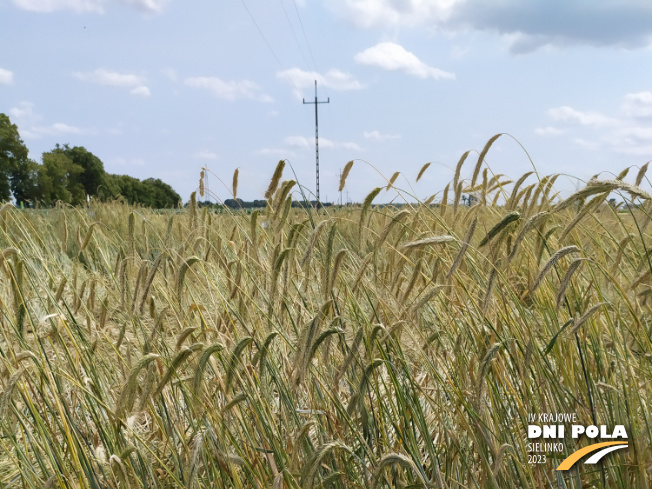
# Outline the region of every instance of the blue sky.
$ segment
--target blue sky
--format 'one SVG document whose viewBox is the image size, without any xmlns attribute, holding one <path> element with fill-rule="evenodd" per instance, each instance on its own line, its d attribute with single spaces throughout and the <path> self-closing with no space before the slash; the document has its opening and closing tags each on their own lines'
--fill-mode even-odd
<svg viewBox="0 0 652 489">
<path fill-rule="evenodd" d="M 0 7 L 0 111 L 9 114 L 36 161 L 57 143 L 83 146 L 101 158 L 108 172 L 160 178 L 172 185 L 185 200 L 197 186 L 202 166 L 210 167 L 209 188 L 221 199 L 228 199 L 233 170 L 240 168 L 239 198 L 261 198 L 279 159 L 288 159 L 302 184 L 314 191 L 314 106 L 302 104 L 302 98 L 314 100 L 314 80 L 318 79 L 319 99 L 331 102 L 320 106 L 321 200 L 336 201 L 340 170 L 350 159 L 358 159 L 347 182 L 348 199 L 359 200 L 398 170 L 403 174 L 396 183 L 423 199 L 444 188 L 464 150 L 480 150 L 495 133 L 510 133 L 497 141 L 486 159 L 492 170 L 515 178 L 532 169 L 529 157 L 540 174 L 565 173 L 556 183 L 562 192 L 575 188 L 576 178 L 587 179 L 599 172 L 617 173 L 628 165 L 639 167 L 652 158 L 652 1 L 632 0 L 191 0 L 4 0 Z M 470 176 L 476 159 L 472 154 L 461 175 Z M 416 175 L 425 162 L 433 163 L 416 185 Z M 376 201 L 394 199 L 391 190 Z"/>
</svg>

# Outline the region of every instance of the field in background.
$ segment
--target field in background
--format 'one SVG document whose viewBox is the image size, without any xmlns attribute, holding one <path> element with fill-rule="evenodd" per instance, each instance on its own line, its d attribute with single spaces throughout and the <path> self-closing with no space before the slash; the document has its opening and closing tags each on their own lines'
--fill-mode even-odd
<svg viewBox="0 0 652 489">
<path fill-rule="evenodd" d="M 480 170 L 482 154 L 470 183 L 456 180 L 435 200 L 443 205 L 415 204 L 398 209 L 370 205 L 381 190 L 376 188 L 361 206 L 316 211 L 292 209 L 287 203 L 293 183 L 272 181 L 266 211 L 215 214 L 192 206 L 182 213 L 167 214 L 116 204 L 22 212 L 5 204 L 0 213 L 0 486 L 67 488 L 359 487 L 523 488 L 604 487 L 648 489 L 652 476 L 650 408 L 652 393 L 650 200 L 638 187 L 643 176 L 591 182 L 563 202 L 554 196 L 554 176 L 507 184 Z M 612 453 L 600 465 L 578 465 L 579 472 L 555 472 L 555 466 L 581 444 L 540 465 L 527 463 L 527 414 L 576 412 L 582 424 L 626 425 L 630 448 Z M 615 192 L 642 205 L 616 208 L 606 203 Z M 462 188 L 478 197 L 471 207 L 461 205 Z"/>
</svg>

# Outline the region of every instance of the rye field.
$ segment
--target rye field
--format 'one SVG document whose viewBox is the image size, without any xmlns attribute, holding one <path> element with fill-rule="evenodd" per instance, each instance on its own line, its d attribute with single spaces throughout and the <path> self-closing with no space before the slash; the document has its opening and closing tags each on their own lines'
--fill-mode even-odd
<svg viewBox="0 0 652 489">
<path fill-rule="evenodd" d="M 410 204 L 375 206 L 385 188 L 373 189 L 361 205 L 301 210 L 289 206 L 299 186 L 276 171 L 270 183 L 267 208 L 252 212 L 199 210 L 194 203 L 179 212 L 159 212 L 117 203 L 90 203 L 87 207 L 21 211 L 6 203 L 0 212 L 0 487 L 25 488 L 592 488 L 649 488 L 652 480 L 652 316 L 651 197 L 645 191 L 645 168 L 585 182 L 574 194 L 561 197 L 555 191 L 556 177 L 529 172 L 513 181 L 492 174 L 482 163 L 489 144 L 476 163 L 461 159 L 453 181 L 432 199 L 420 203 L 398 188 Z M 556 472 L 559 462 L 590 439 L 568 444 L 561 453 L 548 453 L 545 463 L 530 463 L 527 430 L 530 413 L 574 413 L 583 425 L 626 426 L 629 448 L 612 453 L 600 463 Z M 472 179 L 460 180 L 460 167 L 475 164 Z M 461 201 L 464 193 L 475 195 L 470 206 Z"/>
</svg>

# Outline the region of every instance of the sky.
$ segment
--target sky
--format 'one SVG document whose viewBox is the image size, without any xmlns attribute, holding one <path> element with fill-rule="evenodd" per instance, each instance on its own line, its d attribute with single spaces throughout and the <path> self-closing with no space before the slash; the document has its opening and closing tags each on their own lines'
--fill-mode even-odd
<svg viewBox="0 0 652 489">
<path fill-rule="evenodd" d="M 287 160 L 284 178 L 296 178 L 310 193 L 315 191 L 315 118 L 314 103 L 317 80 L 319 103 L 320 196 L 322 201 L 359 201 L 376 186 L 383 186 L 395 171 L 402 172 L 395 184 L 405 191 L 400 199 L 392 189 L 380 195 L 375 202 L 430 197 L 451 181 L 460 155 L 472 149 L 461 175 L 469 179 L 479 152 L 494 134 L 506 133 L 494 143 L 485 160 L 491 171 L 515 179 L 535 168 L 539 175 L 562 173 L 555 186 L 563 193 L 572 191 L 596 173 L 608 179 L 630 165 L 636 169 L 652 158 L 652 3 L 647 0 L 154 0 L 2 0 L 0 10 L 0 109 L 15 123 L 34 161 L 57 144 L 81 145 L 99 157 L 109 173 L 159 178 L 171 185 L 186 201 L 198 185 L 201 168 L 208 167 L 208 189 L 213 200 L 230 198 L 233 170 L 239 169 L 238 198 L 262 199 L 278 160 Z M 338 194 L 339 173 L 349 160 L 355 161 L 343 195 Z M 418 183 L 416 176 L 426 162 L 432 163 Z"/>
</svg>

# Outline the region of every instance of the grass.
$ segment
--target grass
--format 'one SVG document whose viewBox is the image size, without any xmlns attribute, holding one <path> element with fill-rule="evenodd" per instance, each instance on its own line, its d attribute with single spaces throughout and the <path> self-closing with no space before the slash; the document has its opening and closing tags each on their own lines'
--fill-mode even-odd
<svg viewBox="0 0 652 489">
<path fill-rule="evenodd" d="M 275 172 L 267 196 L 272 205 L 262 212 L 213 214 L 193 206 L 183 214 L 165 214 L 124 205 L 92 203 L 88 208 L 21 212 L 6 204 L 0 213 L 0 486 L 25 488 L 376 487 L 501 488 L 649 487 L 652 471 L 650 403 L 652 399 L 649 196 L 625 180 L 592 181 L 565 201 L 553 196 L 555 177 L 522 179 L 512 186 L 481 171 L 484 150 L 474 170 L 472 188 L 463 188 L 459 169 L 440 206 L 414 204 L 400 208 L 371 206 L 381 189 L 373 189 L 362 206 L 309 212 L 288 207 L 292 185 Z M 582 424 L 626 425 L 630 447 L 607 456 L 602 464 L 562 473 L 553 468 L 579 446 L 572 443 L 541 465 L 527 463 L 527 415 L 541 412 L 575 412 Z M 605 203 L 615 191 L 644 203 L 621 213 Z M 479 196 L 473 207 L 460 205 L 462 188 Z"/>
</svg>

